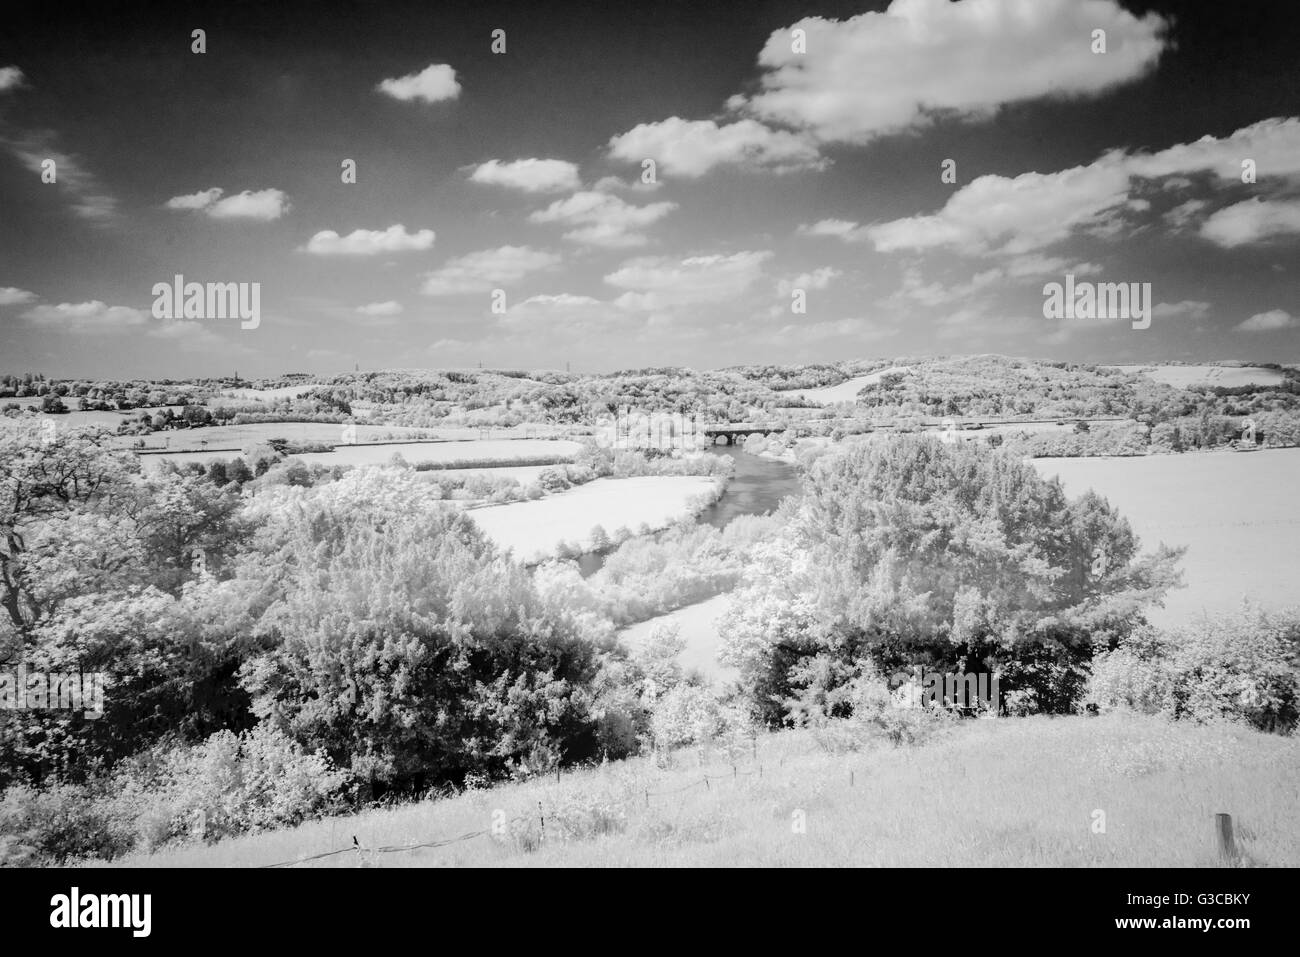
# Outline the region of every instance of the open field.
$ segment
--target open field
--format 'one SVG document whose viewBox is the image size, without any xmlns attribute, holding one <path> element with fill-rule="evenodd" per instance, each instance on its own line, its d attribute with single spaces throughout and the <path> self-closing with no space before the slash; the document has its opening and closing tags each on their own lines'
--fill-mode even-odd
<svg viewBox="0 0 1300 957">
<path fill-rule="evenodd" d="M 825 404 L 853 401 L 858 393 L 863 387 L 879 382 L 882 377 L 890 373 L 911 371 L 909 366 L 893 366 L 867 375 L 854 377 L 834 386 L 796 391 L 791 394 L 798 394 L 807 401 Z"/>
<path fill-rule="evenodd" d="M 655 627 L 672 621 L 678 624 L 680 637 L 686 644 L 678 659 L 685 670 L 699 670 L 708 680 L 725 683 L 738 677 L 736 670 L 719 663 L 716 656 L 721 643 L 715 621 L 725 610 L 731 598 L 731 594 L 723 594 L 632 625 L 620 632 L 620 638 L 632 648 L 647 640 Z"/>
<path fill-rule="evenodd" d="M 1280 384 L 1285 377 L 1277 370 L 1251 366 L 1236 367 L 1205 365 L 1171 366 L 1157 365 L 1113 365 L 1104 367 L 1142 374 L 1156 381 L 1179 388 L 1201 385 L 1236 387 L 1247 385 L 1261 385 L 1270 386 Z"/>
<path fill-rule="evenodd" d="M 729 759 L 715 747 L 700 767 L 694 751 L 676 751 L 667 770 L 644 757 L 524 783 L 468 792 L 450 799 L 305 823 L 297 828 L 119 859 L 117 866 L 260 866 L 349 847 L 354 835 L 363 848 L 406 845 L 470 836 L 449 846 L 369 855 L 349 850 L 302 867 L 530 866 L 1076 866 L 1211 867 L 1217 863 L 1213 826 L 1215 812 L 1231 813 L 1247 864 L 1300 867 L 1300 838 L 1293 821 L 1300 790 L 1300 740 L 1226 726 L 1196 726 L 1129 714 L 964 721 L 926 745 L 832 754 L 820 749 L 809 731 L 764 734 L 739 748 L 735 777 Z M 539 804 L 546 817 L 545 840 L 531 852 L 510 836 L 492 837 L 493 814 L 515 823 L 515 834 L 537 837 Z M 1092 832 L 1097 810 L 1104 812 L 1105 833 Z M 802 812 L 807 830 L 795 833 L 796 812 Z"/>
<path fill-rule="evenodd" d="M 385 465 L 396 452 L 410 464 L 471 462 L 484 460 L 530 462 L 572 460 L 581 449 L 581 445 L 574 441 L 535 439 L 486 439 L 411 443 L 386 445 L 360 444 L 341 446 L 330 452 L 300 454 L 298 458 L 308 464 L 337 465 Z"/>
<path fill-rule="evenodd" d="M 389 428 L 357 426 L 357 444 L 339 446 L 332 452 L 299 453 L 295 457 L 308 464 L 360 466 L 387 464 L 394 454 L 399 454 L 411 465 L 430 462 L 454 464 L 489 460 L 522 462 L 571 460 L 582 447 L 576 442 L 535 439 L 383 442 L 377 440 Z M 169 461 L 179 464 L 232 458 L 239 455 L 238 451 L 190 452 L 152 454 L 142 458 L 147 464 Z M 363 430 L 368 428 L 374 429 L 368 436 Z"/>
<path fill-rule="evenodd" d="M 602 478 L 542 499 L 474 509 L 471 514 L 474 520 L 491 539 L 504 548 L 513 549 L 516 558 L 530 563 L 554 556 L 558 541 L 576 543 L 584 550 L 589 549 L 591 528 L 599 524 L 610 534 L 623 525 L 635 531 L 643 522 L 656 530 L 692 514 L 694 500 L 712 491 L 716 479 L 700 476 L 650 476 L 627 478 Z"/>
<path fill-rule="evenodd" d="M 269 389 L 242 388 L 222 390 L 209 404 L 214 405 L 255 402 L 272 402 L 279 399 L 290 398 L 295 398 L 319 387 L 318 385 L 300 385 Z"/>
<path fill-rule="evenodd" d="M 1164 625 L 1185 621 L 1205 610 L 1220 611 L 1232 608 L 1246 595 L 1269 608 L 1300 604 L 1300 449 L 1277 449 L 1247 453 L 1217 452 L 1125 458 L 1046 458 L 1033 460 L 1042 475 L 1059 475 L 1068 494 L 1074 497 L 1091 487 L 1109 500 L 1132 524 L 1146 551 L 1161 543 L 1190 546 L 1181 564 L 1186 587 L 1170 593 L 1165 608 L 1152 611 L 1152 621 Z"/>
</svg>

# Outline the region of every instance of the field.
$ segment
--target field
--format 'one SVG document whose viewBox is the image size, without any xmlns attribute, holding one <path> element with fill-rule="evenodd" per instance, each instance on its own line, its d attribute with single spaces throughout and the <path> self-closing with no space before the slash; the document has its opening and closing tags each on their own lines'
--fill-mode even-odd
<svg viewBox="0 0 1300 957">
<path fill-rule="evenodd" d="M 301 454 L 297 457 L 308 464 L 337 465 L 385 465 L 396 452 L 410 464 L 429 463 L 448 464 L 489 460 L 496 461 L 541 462 L 570 461 L 582 450 L 580 443 L 564 440 L 522 439 L 488 439 L 381 445 L 343 445 L 330 452 Z"/>
<path fill-rule="evenodd" d="M 713 490 L 716 481 L 708 477 L 672 477 L 651 476 L 616 479 L 602 478 L 542 499 L 474 509 L 470 514 L 487 535 L 501 546 L 513 550 L 516 558 L 530 563 L 553 557 L 558 541 L 576 543 L 584 550 L 589 549 L 591 529 L 599 523 L 610 534 L 623 525 L 634 531 L 643 523 L 657 530 L 693 513 L 693 501 Z"/>
<path fill-rule="evenodd" d="M 1215 866 L 1214 813 L 1230 812 L 1248 865 L 1300 867 L 1300 838 L 1293 821 L 1300 790 L 1300 740 L 1229 727 L 1169 723 L 1157 718 L 1116 714 L 1101 717 L 1033 718 L 962 722 L 927 745 L 833 754 L 821 749 L 807 730 L 764 734 L 738 748 L 736 766 L 716 747 L 700 762 L 695 751 L 677 751 L 666 770 L 644 757 L 527 782 L 465 793 L 453 798 L 307 823 L 294 829 L 122 858 L 119 866 L 260 866 L 348 848 L 302 867 L 532 866 L 1078 866 L 1209 867 Z M 466 838 L 441 847 L 368 854 L 350 849 L 354 835 L 363 849 Z M 513 825 L 514 835 L 492 836 L 493 816 Z"/>
<path fill-rule="evenodd" d="M 716 657 L 720 642 L 715 620 L 725 611 L 731 598 L 730 594 L 724 594 L 633 625 L 620 632 L 621 639 L 632 648 L 645 641 L 656 626 L 674 621 L 679 625 L 679 637 L 685 641 L 685 647 L 677 659 L 686 670 L 698 670 L 708 679 L 717 683 L 724 683 L 735 679 L 738 675 L 735 669 L 721 665 Z"/>
<path fill-rule="evenodd" d="M 831 404 L 839 402 L 850 402 L 854 400 L 858 392 L 865 386 L 879 382 L 884 375 L 895 372 L 909 372 L 911 367 L 903 366 L 894 366 L 865 375 L 854 377 L 834 386 L 802 390 L 793 392 L 808 401 L 823 404 Z"/>
<path fill-rule="evenodd" d="M 1270 386 L 1280 384 L 1285 377 L 1277 370 L 1251 366 L 1236 367 L 1207 365 L 1167 366 L 1136 365 L 1132 366 L 1103 366 L 1130 372 L 1143 374 L 1156 381 L 1179 388 L 1201 385 L 1236 387 L 1252 384 Z"/>
<path fill-rule="evenodd" d="M 222 390 L 209 404 L 213 406 L 236 403 L 243 404 L 250 402 L 260 402 L 267 403 L 286 398 L 295 398 L 319 387 L 315 385 L 300 385 L 270 389 L 261 389 L 243 388 Z"/>
<path fill-rule="evenodd" d="M 1204 610 L 1221 611 L 1235 607 L 1245 595 L 1270 608 L 1300 604 L 1300 495 L 1296 494 L 1300 471 L 1300 449 L 1280 449 L 1244 453 L 1220 452 L 1121 458 L 1034 459 L 1042 475 L 1059 475 L 1068 494 L 1075 496 L 1092 487 L 1130 520 L 1146 551 L 1160 543 L 1190 546 L 1181 565 L 1187 587 L 1171 592 L 1165 609 L 1152 612 L 1153 623 L 1166 625 L 1188 620 Z"/>
<path fill-rule="evenodd" d="M 359 425 L 356 432 L 357 444 L 339 446 L 333 452 L 301 453 L 295 456 L 308 464 L 337 465 L 386 465 L 396 452 L 412 465 L 427 462 L 455 464 L 488 460 L 529 462 L 571 460 L 581 447 L 577 442 L 534 439 L 519 439 L 384 442 L 379 441 L 395 432 L 393 427 L 372 427 Z M 209 446 L 214 450 L 231 448 L 237 451 L 194 451 L 152 454 L 142 458 L 146 464 L 170 461 L 178 464 L 232 458 L 240 454 L 238 450 L 270 437 L 269 426 L 242 426 L 234 428 L 264 432 L 265 438 L 252 439 L 249 432 L 241 433 L 243 441 L 212 439 Z M 274 435 L 293 442 L 338 441 L 338 426 L 323 426 L 333 430 L 330 438 L 297 438 L 292 431 L 281 429 Z M 230 430 L 217 428 L 194 431 L 221 432 Z"/>
</svg>

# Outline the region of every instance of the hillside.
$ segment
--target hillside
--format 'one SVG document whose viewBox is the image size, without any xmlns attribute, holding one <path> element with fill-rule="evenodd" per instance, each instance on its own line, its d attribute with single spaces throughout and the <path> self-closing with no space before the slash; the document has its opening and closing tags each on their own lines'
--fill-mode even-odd
<svg viewBox="0 0 1300 957">
<path fill-rule="evenodd" d="M 739 750 L 735 771 L 718 748 L 701 767 L 695 751 L 677 751 L 665 770 L 648 758 L 636 758 L 519 783 L 466 792 L 452 798 L 308 823 L 294 829 L 122 858 L 114 866 L 266 866 L 349 847 L 355 835 L 363 851 L 349 850 L 297 866 L 926 866 L 1207 866 L 1215 864 L 1214 813 L 1231 812 L 1249 865 L 1300 867 L 1300 839 L 1292 822 L 1300 785 L 1300 740 L 1228 726 L 1194 726 L 1124 713 L 1095 718 L 1029 718 L 962 722 L 925 745 L 833 754 L 821 748 L 809 730 L 764 735 Z M 363 849 L 437 843 L 464 837 L 445 846 L 366 853 Z M 493 816 L 508 823 L 509 834 L 492 837 Z M 1105 833 L 1093 833 L 1097 810 L 1105 812 Z M 794 832 L 801 811 L 806 833 Z"/>
</svg>

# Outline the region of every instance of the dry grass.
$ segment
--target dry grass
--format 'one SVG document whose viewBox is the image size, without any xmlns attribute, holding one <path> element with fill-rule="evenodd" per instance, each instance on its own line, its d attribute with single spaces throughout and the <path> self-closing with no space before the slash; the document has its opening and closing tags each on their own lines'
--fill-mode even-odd
<svg viewBox="0 0 1300 957">
<path fill-rule="evenodd" d="M 695 752 L 678 752 L 667 769 L 644 758 L 566 774 L 558 785 L 553 778 L 465 793 L 456 798 L 320 821 L 289 830 L 126 859 L 119 864 L 174 866 L 258 866 L 348 846 L 355 834 L 363 848 L 443 840 L 480 831 L 486 834 L 438 848 L 376 854 L 351 852 L 299 866 L 1215 866 L 1214 825 L 1215 812 L 1231 812 L 1248 865 L 1300 867 L 1300 829 L 1295 812 L 1300 796 L 1300 741 L 1228 727 L 1201 727 L 1130 715 L 1099 718 L 1038 718 L 964 722 L 928 745 L 913 749 L 878 748 L 842 756 L 825 753 L 804 731 L 759 736 L 756 762 L 747 748 L 737 763 L 738 777 L 717 750 L 701 767 Z M 501 837 L 491 836 L 494 811 L 512 824 Z M 1106 812 L 1106 833 L 1093 833 L 1094 810 Z M 797 834 L 791 824 L 796 812 L 803 812 L 807 831 Z M 542 839 L 539 805 L 548 820 Z"/>
</svg>

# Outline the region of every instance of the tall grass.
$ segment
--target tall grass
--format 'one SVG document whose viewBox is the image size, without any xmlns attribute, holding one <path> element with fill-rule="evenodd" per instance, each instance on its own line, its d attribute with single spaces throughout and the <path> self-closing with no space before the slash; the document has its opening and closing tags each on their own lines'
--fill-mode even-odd
<svg viewBox="0 0 1300 957">
<path fill-rule="evenodd" d="M 1229 726 L 1198 726 L 1131 714 L 1098 717 L 1035 718 L 964 722 L 916 749 L 881 747 L 845 755 L 828 753 L 806 732 L 767 733 L 739 752 L 734 769 L 724 753 L 677 752 L 660 761 L 642 758 L 520 783 L 467 792 L 453 798 L 313 822 L 294 829 L 122 859 L 115 863 L 172 866 L 257 866 L 350 846 L 354 835 L 362 848 L 436 841 L 487 830 L 482 836 L 436 848 L 381 854 L 349 852 L 301 866 L 1209 866 L 1217 864 L 1213 827 L 1215 812 L 1232 813 L 1248 866 L 1300 866 L 1300 833 L 1294 818 L 1300 795 L 1300 740 Z M 510 824 L 500 836 L 491 835 L 494 812 Z M 1105 833 L 1094 832 L 1097 810 L 1105 813 Z M 807 829 L 795 832 L 796 812 L 801 812 Z"/>
</svg>

